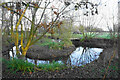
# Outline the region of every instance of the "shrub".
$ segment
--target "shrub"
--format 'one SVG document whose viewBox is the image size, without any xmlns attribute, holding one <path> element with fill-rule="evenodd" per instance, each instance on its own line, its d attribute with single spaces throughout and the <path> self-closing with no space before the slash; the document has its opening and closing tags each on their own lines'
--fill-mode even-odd
<svg viewBox="0 0 120 80">
<path fill-rule="evenodd" d="M 62 40 L 62 42 L 65 44 L 62 46 L 67 47 L 69 47 L 73 45 L 70 39 L 72 36 L 72 25 L 68 24 L 70 23 L 65 20 L 62 21 L 63 23 L 58 30 L 57 28 L 55 29 L 60 32 L 56 32 L 57 33 L 60 35 L 55 36 Z"/>
</svg>

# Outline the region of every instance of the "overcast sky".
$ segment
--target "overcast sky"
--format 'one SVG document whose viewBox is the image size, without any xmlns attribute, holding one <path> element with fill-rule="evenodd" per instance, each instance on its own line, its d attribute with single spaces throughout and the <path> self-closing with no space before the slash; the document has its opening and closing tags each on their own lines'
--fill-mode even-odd
<svg viewBox="0 0 120 80">
<path fill-rule="evenodd" d="M 90 1 L 94 3 L 95 3 L 99 4 L 98 9 L 98 13 L 100 14 L 88 17 L 84 17 L 82 14 L 82 11 L 80 10 L 76 11 L 72 10 L 73 11 L 69 12 L 69 15 L 74 16 L 80 16 L 77 18 L 74 17 L 74 22 L 75 21 L 74 24 L 74 25 L 78 25 L 81 23 L 77 22 L 77 21 L 78 21 L 82 20 L 81 21 L 84 19 L 88 20 L 89 23 L 94 24 L 93 26 L 96 27 L 100 27 L 105 30 L 108 30 L 107 25 L 108 24 L 112 29 L 113 21 L 113 16 L 114 18 L 114 23 L 117 23 L 117 19 L 118 5 L 118 0 L 88 0 Z M 60 9 L 61 7 L 61 10 L 64 5 L 60 2 L 58 2 L 58 0 L 56 0 L 49 6 L 47 7 L 51 7 L 53 4 L 54 6 L 55 7 Z M 2 0 L 1 1 L 5 2 L 12 1 L 16 1 L 14 0 Z M 78 2 L 81 0 L 67 0 L 70 1 L 78 1 Z M 50 11 L 49 9 L 46 13 L 46 14 L 49 13 L 50 13 Z M 69 10 L 69 8 L 71 9 L 73 9 L 73 7 L 70 7 L 67 9 Z M 37 12 L 39 16 L 40 12 L 40 11 Z M 60 0 L 60 1 L 64 1 L 62 0 Z M 29 1 L 31 0 L 27 0 Z"/>
</svg>

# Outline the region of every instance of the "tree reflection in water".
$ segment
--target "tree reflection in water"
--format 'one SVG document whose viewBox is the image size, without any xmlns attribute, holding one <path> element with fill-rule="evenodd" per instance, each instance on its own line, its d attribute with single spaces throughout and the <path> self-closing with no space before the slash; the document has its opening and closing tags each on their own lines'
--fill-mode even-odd
<svg viewBox="0 0 120 80">
<path fill-rule="evenodd" d="M 84 65 L 91 62 L 92 60 L 93 62 L 96 58 L 97 60 L 100 54 L 103 50 L 104 49 L 96 48 L 90 48 L 86 47 L 82 48 L 84 47 L 80 47 L 76 49 L 70 56 L 67 62 L 68 65 L 75 66 L 79 66 Z"/>
<path fill-rule="evenodd" d="M 67 57 L 64 58 L 63 56 L 61 59 L 55 60 L 56 59 L 48 60 L 37 60 L 26 58 L 28 62 L 38 65 L 41 64 L 48 64 L 54 60 L 57 62 L 62 63 L 64 63 L 69 66 L 79 66 L 84 65 L 91 62 L 92 60 L 93 62 L 96 58 L 97 60 L 100 54 L 103 50 L 104 49 L 98 48 L 90 48 L 86 47 L 82 48 L 84 47 L 78 47 L 80 48 L 76 48 L 76 49 L 72 54 Z M 13 58 L 17 58 L 16 54 L 15 47 L 13 47 L 13 53 L 15 54 L 12 54 L 11 50 L 10 52 L 9 55 L 10 53 L 10 58 L 15 57 Z"/>
</svg>

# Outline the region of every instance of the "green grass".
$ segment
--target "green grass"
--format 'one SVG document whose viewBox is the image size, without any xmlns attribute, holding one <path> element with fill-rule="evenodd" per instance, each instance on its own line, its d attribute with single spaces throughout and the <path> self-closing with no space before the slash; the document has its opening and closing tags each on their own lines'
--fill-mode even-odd
<svg viewBox="0 0 120 80">
<path fill-rule="evenodd" d="M 114 71 L 118 71 L 119 70 L 118 66 L 118 62 L 116 62 L 115 65 L 112 65 L 112 63 L 109 67 L 110 70 Z M 107 70 L 105 68 L 100 71 L 103 73 Z M 112 71 L 111 73 L 113 73 Z"/>
<path fill-rule="evenodd" d="M 34 69 L 34 64 L 28 62 L 20 59 L 13 58 L 13 60 L 7 60 L 3 59 L 3 63 L 4 61 L 7 67 L 11 72 L 16 73 L 18 71 L 23 71 L 23 74 L 26 70 L 28 72 L 32 72 Z"/>
<path fill-rule="evenodd" d="M 83 37 L 82 34 L 72 34 L 72 38 L 79 38 Z"/>
<path fill-rule="evenodd" d="M 35 44 L 38 45 L 42 46 L 49 45 L 52 41 L 52 39 L 46 38 L 44 38 L 40 40 Z M 42 41 L 42 42 L 41 43 L 41 41 Z"/>
<path fill-rule="evenodd" d="M 49 33 L 44 34 L 47 36 L 51 36 L 51 34 Z M 58 36 L 60 34 L 55 34 L 57 33 L 53 34 L 54 36 Z M 38 34 L 38 36 L 41 36 L 43 34 Z"/>
<path fill-rule="evenodd" d="M 56 49 L 63 49 L 64 43 L 62 42 L 53 42 L 49 44 L 49 48 Z"/>
<path fill-rule="evenodd" d="M 101 38 L 108 39 L 112 39 L 114 37 L 110 36 L 110 34 L 109 33 L 105 33 L 102 35 L 97 35 L 96 38 Z M 115 38 L 117 38 L 117 35 L 115 35 Z"/>
<path fill-rule="evenodd" d="M 87 38 L 93 38 L 97 35 L 94 33 L 85 33 L 85 37 L 87 34 Z M 83 34 L 72 34 L 72 38 L 84 38 Z"/>
<path fill-rule="evenodd" d="M 46 43 L 41 43 L 40 46 L 47 46 L 45 45 L 49 46 L 50 49 L 63 49 L 63 47 L 64 43 L 62 42 L 44 42 Z"/>
<path fill-rule="evenodd" d="M 67 68 L 67 66 L 65 64 L 53 61 L 52 63 L 48 64 L 40 64 L 38 65 L 39 69 L 47 71 L 52 71 L 59 70 Z"/>
<path fill-rule="evenodd" d="M 61 42 L 53 42 L 52 39 L 47 38 L 43 38 L 41 43 L 41 40 L 39 40 L 36 44 L 36 45 L 43 46 L 49 46 L 49 48 L 56 49 L 62 49 L 64 44 L 61 40 Z"/>
<path fill-rule="evenodd" d="M 112 39 L 112 38 L 109 33 L 99 34 L 97 35 L 94 33 L 90 35 L 88 34 L 90 33 L 87 33 L 88 37 L 91 36 L 93 38 L 101 38 L 108 39 Z M 83 35 L 81 34 L 72 34 L 72 38 L 83 38 Z M 114 36 L 117 37 L 117 35 Z"/>
<path fill-rule="evenodd" d="M 44 38 L 40 40 L 36 43 L 34 44 L 37 45 L 42 46 L 49 45 L 52 41 L 53 40 L 48 38 Z M 41 43 L 41 41 L 42 41 L 42 42 Z"/>
<path fill-rule="evenodd" d="M 92 33 L 89 32 L 84 34 L 88 34 L 87 35 L 92 37 L 95 38 L 101 38 L 110 39 L 111 38 L 109 33 L 105 33 L 96 35 L 96 33 Z M 72 38 L 82 38 L 84 36 L 81 34 L 72 34 Z M 51 36 L 51 34 L 47 33 L 46 36 Z M 117 37 L 117 35 L 114 36 Z M 59 34 L 54 34 L 57 35 Z M 90 35 L 90 34 L 91 34 L 92 35 Z"/>
<path fill-rule="evenodd" d="M 11 60 L 13 59 L 9 60 L 2 59 L 5 64 L 6 65 L 8 70 L 10 70 L 10 72 L 15 73 L 18 71 L 22 71 L 23 73 L 28 72 L 34 72 L 35 69 L 34 68 L 35 65 L 39 70 L 50 71 L 52 71 L 59 70 L 67 68 L 67 66 L 65 64 L 57 62 L 54 61 L 48 64 L 41 64 L 37 65 L 30 63 L 27 61 L 26 61 L 19 59 L 13 58 L 15 59 Z"/>
<path fill-rule="evenodd" d="M 46 46 L 46 45 L 50 47 L 48 48 L 57 49 L 62 49 L 64 45 L 64 42 L 60 41 L 62 42 L 53 42 L 52 39 L 46 38 L 44 38 L 40 40 L 35 44 L 41 46 Z M 94 38 L 101 38 L 108 39 L 112 39 L 109 33 L 101 33 L 103 34 L 99 33 L 99 34 L 88 32 L 90 33 L 84 33 L 87 34 L 87 38 L 87 39 Z M 81 41 L 84 41 L 86 38 L 82 36 L 84 35 L 81 34 L 72 34 L 72 38 L 82 38 Z M 51 34 L 47 34 L 49 33 L 45 34 L 51 36 Z M 42 42 L 39 41 L 43 40 L 42 41 Z M 57 35 L 57 34 L 56 33 L 56 35 Z M 117 38 L 117 35 L 116 36 Z"/>
</svg>

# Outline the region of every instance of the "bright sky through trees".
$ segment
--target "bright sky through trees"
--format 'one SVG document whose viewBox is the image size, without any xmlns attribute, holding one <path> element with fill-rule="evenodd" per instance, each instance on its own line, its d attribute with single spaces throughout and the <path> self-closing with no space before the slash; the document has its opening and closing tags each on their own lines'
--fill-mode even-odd
<svg viewBox="0 0 120 80">
<path fill-rule="evenodd" d="M 72 17 L 74 22 L 73 23 L 73 24 L 78 26 L 79 24 L 80 26 L 80 20 L 81 22 L 81 23 L 86 25 L 87 26 L 83 20 L 86 19 L 88 22 L 89 23 L 95 27 L 99 27 L 105 30 L 108 30 L 107 25 L 108 23 L 108 26 L 112 28 L 113 24 L 113 23 L 117 24 L 117 20 L 118 6 L 118 0 L 89 0 L 87 1 L 91 1 L 91 2 L 99 4 L 98 9 L 98 15 L 90 16 L 89 17 L 83 16 L 83 14 L 84 10 L 80 10 L 82 9 L 76 11 L 75 12 L 74 7 L 75 6 L 71 5 L 65 10 L 71 10 L 67 13 L 66 11 L 64 15 L 68 17 Z M 64 0 L 54 0 L 55 1 L 51 3 L 48 7 L 49 8 L 53 7 L 55 8 L 59 8 L 54 11 L 59 11 L 66 5 L 63 5 Z M 50 19 L 55 16 L 52 16 L 51 10 L 47 9 L 49 10 L 46 10 L 46 15 L 49 16 L 49 20 Z M 0 1 L 2 2 L 17 1 L 15 0 L 2 0 Z M 40 1 L 38 0 L 17 0 L 18 1 Z M 81 0 L 67 0 L 65 1 L 71 1 L 69 2 L 75 1 L 73 2 L 78 2 Z M 41 11 L 42 10 L 38 10 L 37 15 L 40 16 L 38 15 L 42 13 L 40 13 Z M 41 17 L 36 17 L 39 19 Z M 47 0 L 45 1 L 50 1 L 48 0 Z M 44 1 L 46 0 L 42 0 Z M 54 1 L 52 0 L 50 0 L 52 1 Z M 0 23 L 1 25 L 1 21 Z"/>
</svg>

